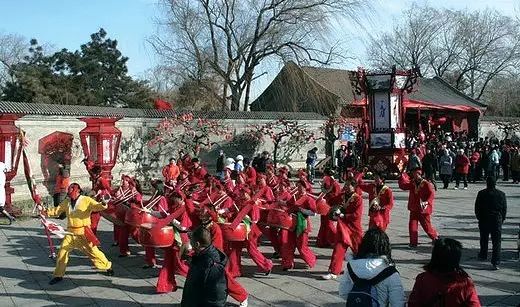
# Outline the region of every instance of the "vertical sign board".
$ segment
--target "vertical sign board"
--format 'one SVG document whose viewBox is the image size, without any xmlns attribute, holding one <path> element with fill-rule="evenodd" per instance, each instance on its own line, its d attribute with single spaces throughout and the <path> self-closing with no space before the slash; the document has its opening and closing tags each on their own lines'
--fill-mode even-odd
<svg viewBox="0 0 520 307">
<path fill-rule="evenodd" d="M 395 129 L 399 128 L 400 110 L 400 106 L 399 108 L 400 102 L 400 98 L 399 94 L 393 94 L 393 92 L 390 96 L 390 128 Z"/>
<path fill-rule="evenodd" d="M 386 130 L 390 128 L 390 105 L 388 92 L 375 92 L 374 97 L 373 112 L 374 124 L 373 126 L 374 130 Z"/>
</svg>

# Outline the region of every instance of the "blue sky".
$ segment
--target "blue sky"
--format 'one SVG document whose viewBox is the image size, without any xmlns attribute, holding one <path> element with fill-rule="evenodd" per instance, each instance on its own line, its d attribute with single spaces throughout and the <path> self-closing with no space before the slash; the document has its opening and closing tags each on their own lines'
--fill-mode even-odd
<svg viewBox="0 0 520 307">
<path fill-rule="evenodd" d="M 142 76 L 146 69 L 153 67 L 156 62 L 153 51 L 146 43 L 146 39 L 155 33 L 156 29 L 154 21 L 159 12 L 155 0 L 0 0 L 0 10 L 2 14 L 0 21 L 0 32 L 7 33 L 15 33 L 28 38 L 36 38 L 43 43 L 49 43 L 57 49 L 66 48 L 75 50 L 83 43 L 89 41 L 89 35 L 102 27 L 107 31 L 110 37 L 118 40 L 120 49 L 129 59 L 128 65 L 130 73 L 134 76 Z M 372 20 L 368 23 L 366 28 L 371 34 L 391 27 L 394 20 L 399 20 L 400 12 L 411 4 L 412 0 L 375 0 L 373 6 L 375 10 Z M 342 40 L 350 56 L 355 58 L 339 66 L 346 68 L 354 68 L 364 64 L 364 44 L 366 33 L 357 31 L 353 25 L 339 25 L 334 32 L 336 37 Z M 477 10 L 488 7 L 496 9 L 507 15 L 514 15 L 519 6 L 519 0 L 437 0 L 427 2 L 436 7 Z M 267 66 L 268 73 L 258 81 L 253 91 L 253 97 L 259 95 L 276 74 L 281 67 L 276 64 L 271 64 Z"/>
</svg>

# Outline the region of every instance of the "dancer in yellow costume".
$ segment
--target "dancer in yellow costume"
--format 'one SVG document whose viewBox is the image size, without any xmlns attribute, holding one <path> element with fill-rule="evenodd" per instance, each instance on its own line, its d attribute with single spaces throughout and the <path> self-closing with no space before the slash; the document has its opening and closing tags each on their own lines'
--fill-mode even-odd
<svg viewBox="0 0 520 307">
<path fill-rule="evenodd" d="M 63 201 L 58 207 L 48 209 L 47 216 L 58 216 L 62 213 L 66 213 L 68 225 L 67 230 L 70 234 L 65 235 L 60 248 L 57 259 L 56 267 L 53 275 L 54 277 L 50 282 L 51 285 L 61 281 L 63 278 L 69 258 L 69 253 L 76 248 L 88 256 L 98 270 L 106 271 L 107 275 L 112 276 L 114 273 L 112 269 L 112 264 L 106 257 L 102 251 L 98 249 L 99 242 L 90 227 L 91 223 L 90 216 L 91 212 L 96 212 L 101 211 L 107 208 L 105 203 L 96 201 L 90 197 L 81 195 L 81 188 L 78 183 L 73 183 L 68 188 L 67 194 L 68 198 Z"/>
</svg>

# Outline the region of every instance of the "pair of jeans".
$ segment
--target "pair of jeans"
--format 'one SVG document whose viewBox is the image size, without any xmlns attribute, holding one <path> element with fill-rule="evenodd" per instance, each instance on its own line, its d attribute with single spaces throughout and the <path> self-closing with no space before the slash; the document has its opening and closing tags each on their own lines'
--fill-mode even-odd
<svg viewBox="0 0 520 307">
<path fill-rule="evenodd" d="M 314 181 L 315 175 L 315 166 L 312 164 L 307 164 L 307 168 L 308 178 L 311 183 Z"/>
</svg>

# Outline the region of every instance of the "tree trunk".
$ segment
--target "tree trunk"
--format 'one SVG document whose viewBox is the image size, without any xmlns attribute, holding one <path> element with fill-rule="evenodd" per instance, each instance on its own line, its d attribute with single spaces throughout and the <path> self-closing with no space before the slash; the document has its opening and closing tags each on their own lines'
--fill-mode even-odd
<svg viewBox="0 0 520 307">
<path fill-rule="evenodd" d="M 274 144 L 273 157 L 274 167 L 276 170 L 277 166 L 277 160 L 278 144 L 279 146 L 278 142 L 275 142 Z"/>
<path fill-rule="evenodd" d="M 236 87 L 231 85 L 230 87 L 232 96 L 231 97 L 231 105 L 230 110 L 233 111 L 240 111 L 240 101 L 241 93 Z"/>
<path fill-rule="evenodd" d="M 248 107 L 250 96 L 250 92 L 252 80 L 252 73 L 248 73 L 246 80 L 246 90 L 244 102 L 243 111 L 248 111 Z"/>
<path fill-rule="evenodd" d="M 228 85 L 225 81 L 224 84 L 222 99 L 222 110 L 228 110 L 227 103 L 228 89 Z"/>
</svg>

